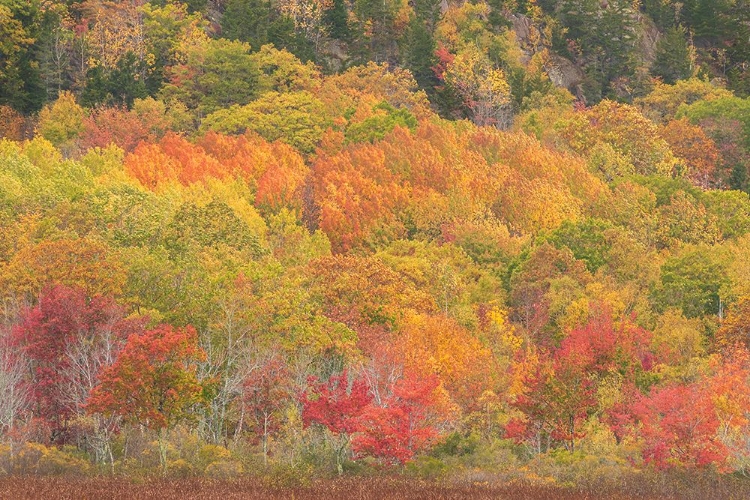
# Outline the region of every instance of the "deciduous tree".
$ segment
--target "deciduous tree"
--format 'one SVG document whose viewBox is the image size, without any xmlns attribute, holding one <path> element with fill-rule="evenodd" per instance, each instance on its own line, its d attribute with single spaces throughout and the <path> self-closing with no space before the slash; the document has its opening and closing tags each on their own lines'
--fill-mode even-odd
<svg viewBox="0 0 750 500">
<path fill-rule="evenodd" d="M 33 414 L 49 423 L 52 431 L 51 442 L 62 443 L 69 439 L 67 433 L 70 420 L 84 414 L 84 407 L 91 391 L 96 385 L 100 371 L 110 366 L 121 349 L 127 336 L 141 328 L 141 322 L 125 320 L 123 310 L 112 298 L 101 296 L 88 297 L 83 289 L 63 286 L 53 286 L 44 288 L 38 305 L 24 312 L 20 322 L 13 330 L 14 344 L 28 360 L 32 378 L 26 381 L 30 390 Z"/>
<path fill-rule="evenodd" d="M 415 454 L 429 447 L 434 441 L 438 434 L 436 423 L 431 417 L 435 417 L 437 402 L 436 394 L 439 384 L 437 376 L 420 377 L 408 371 L 403 377 L 398 379 L 391 389 L 391 393 L 378 404 L 371 403 L 362 415 L 359 430 L 352 440 L 352 449 L 356 455 L 369 455 L 380 459 L 386 463 L 404 464 L 412 459 Z"/>
<path fill-rule="evenodd" d="M 305 426 L 315 423 L 322 425 L 330 431 L 336 438 L 335 451 L 339 475 L 343 472 L 342 466 L 346 451 L 350 444 L 352 435 L 360 430 L 362 417 L 372 400 L 366 381 L 362 378 L 355 378 L 350 381 L 349 372 L 345 370 L 337 375 L 333 375 L 326 381 L 321 381 L 314 377 L 308 378 L 308 389 L 299 396 L 303 406 L 302 417 Z"/>
<path fill-rule="evenodd" d="M 172 428 L 178 423 L 191 418 L 191 410 L 202 402 L 202 388 L 196 376 L 196 363 L 206 355 L 198 346 L 197 332 L 191 327 L 179 329 L 168 325 L 162 325 L 139 334 L 131 334 L 115 363 L 102 371 L 99 377 L 99 383 L 90 394 L 87 406 L 88 412 L 120 416 L 126 422 L 147 427 L 159 432 L 161 464 L 166 470 L 166 454 L 165 431 Z"/>
</svg>

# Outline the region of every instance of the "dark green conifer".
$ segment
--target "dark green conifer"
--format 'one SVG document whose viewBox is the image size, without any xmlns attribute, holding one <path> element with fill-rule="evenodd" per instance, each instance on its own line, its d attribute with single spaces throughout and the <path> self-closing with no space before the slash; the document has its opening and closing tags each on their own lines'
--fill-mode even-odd
<svg viewBox="0 0 750 500">
<path fill-rule="evenodd" d="M 255 51 L 268 41 L 268 28 L 271 22 L 271 6 L 269 0 L 228 0 L 225 11 L 221 20 L 222 36 L 228 39 L 248 42 Z"/>
<path fill-rule="evenodd" d="M 661 77 L 665 83 L 672 84 L 679 80 L 685 79 L 690 77 L 692 73 L 692 64 L 690 56 L 690 50 L 686 38 L 686 34 L 685 29 L 681 26 L 677 26 L 669 29 L 662 38 L 658 41 L 656 51 L 656 58 L 652 66 L 651 71 L 654 76 Z"/>
<path fill-rule="evenodd" d="M 332 6 L 325 11 L 323 19 L 328 29 L 328 33 L 332 38 L 336 38 L 342 40 L 347 40 L 350 36 L 350 32 L 348 24 L 348 14 L 345 0 L 333 0 Z"/>
</svg>

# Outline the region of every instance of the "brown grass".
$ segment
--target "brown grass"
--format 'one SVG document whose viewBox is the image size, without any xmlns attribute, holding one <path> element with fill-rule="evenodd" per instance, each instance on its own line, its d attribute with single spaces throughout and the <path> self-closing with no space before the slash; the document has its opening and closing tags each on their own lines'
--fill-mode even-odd
<svg viewBox="0 0 750 500">
<path fill-rule="evenodd" d="M 272 487 L 265 485 L 261 480 L 215 481 L 195 478 L 183 479 L 156 479 L 139 481 L 115 478 L 89 478 L 13 476 L 0 479 L 0 499 L 16 500 L 33 499 L 87 500 L 92 499 L 133 500 L 150 499 L 169 500 L 202 499 L 230 500 L 237 499 L 284 499 L 305 500 L 309 499 L 354 500 L 386 499 L 401 500 L 423 499 L 448 500 L 478 499 L 580 500 L 610 499 L 614 500 L 689 499 L 731 499 L 750 498 L 750 482 L 733 478 L 694 478 L 689 482 L 674 478 L 660 478 L 612 487 L 565 488 L 552 486 L 521 484 L 445 484 L 401 478 L 350 478 L 317 481 L 308 486 Z"/>
</svg>

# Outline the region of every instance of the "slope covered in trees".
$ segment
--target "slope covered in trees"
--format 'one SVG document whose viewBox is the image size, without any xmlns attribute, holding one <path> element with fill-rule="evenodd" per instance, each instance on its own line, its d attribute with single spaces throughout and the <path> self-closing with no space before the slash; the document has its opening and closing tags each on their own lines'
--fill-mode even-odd
<svg viewBox="0 0 750 500">
<path fill-rule="evenodd" d="M 401 470 L 428 477 L 485 477 L 565 483 L 674 469 L 747 473 L 750 426 L 750 199 L 750 102 L 732 75 L 728 87 L 664 58 L 688 27 L 704 39 L 739 44 L 722 26 L 711 32 L 699 5 L 685 7 L 677 27 L 646 1 L 640 14 L 616 2 L 467 3 L 442 9 L 428 2 L 228 2 L 35 4 L 0 1 L 1 28 L 16 36 L 0 71 L 5 101 L 0 146 L 0 385 L 0 462 L 6 472 L 160 472 L 228 477 L 261 470 L 278 478 Z M 647 14 L 671 30 L 661 40 L 651 76 L 636 61 L 635 37 Z M 577 97 L 554 84 L 555 44 L 565 40 L 583 70 Z M 622 39 L 599 39 L 592 18 L 622 27 Z M 692 57 L 711 73 L 707 46 Z M 15 81 L 18 72 L 34 70 L 38 78 Z M 734 4 L 719 9 L 725 21 Z M 335 66 L 333 52 L 347 56 Z"/>
</svg>

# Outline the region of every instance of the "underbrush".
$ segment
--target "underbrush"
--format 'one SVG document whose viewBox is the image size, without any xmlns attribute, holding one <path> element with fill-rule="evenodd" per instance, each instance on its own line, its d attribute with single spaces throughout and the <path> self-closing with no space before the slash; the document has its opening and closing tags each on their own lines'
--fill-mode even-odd
<svg viewBox="0 0 750 500">
<path fill-rule="evenodd" d="M 74 446 L 50 447 L 35 443 L 0 445 L 0 499 L 35 499 L 39 498 L 72 499 L 149 499 L 232 498 L 357 499 L 566 499 L 685 499 L 689 500 L 750 498 L 750 480 L 739 473 L 730 475 L 711 470 L 677 469 L 658 471 L 636 460 L 638 448 L 625 444 L 615 448 L 586 442 L 574 454 L 560 449 L 535 454 L 509 440 L 484 440 L 472 435 L 452 434 L 432 450 L 403 466 L 386 466 L 373 459 L 345 460 L 339 477 L 333 449 L 322 445 L 285 449 L 285 453 L 264 457 L 255 446 L 243 445 L 231 449 L 202 442 L 192 435 L 177 428 L 168 438 L 166 471 L 160 467 L 156 442 L 148 435 L 130 436 L 125 449 L 116 441 L 115 464 L 95 465 L 90 457 Z"/>
</svg>

